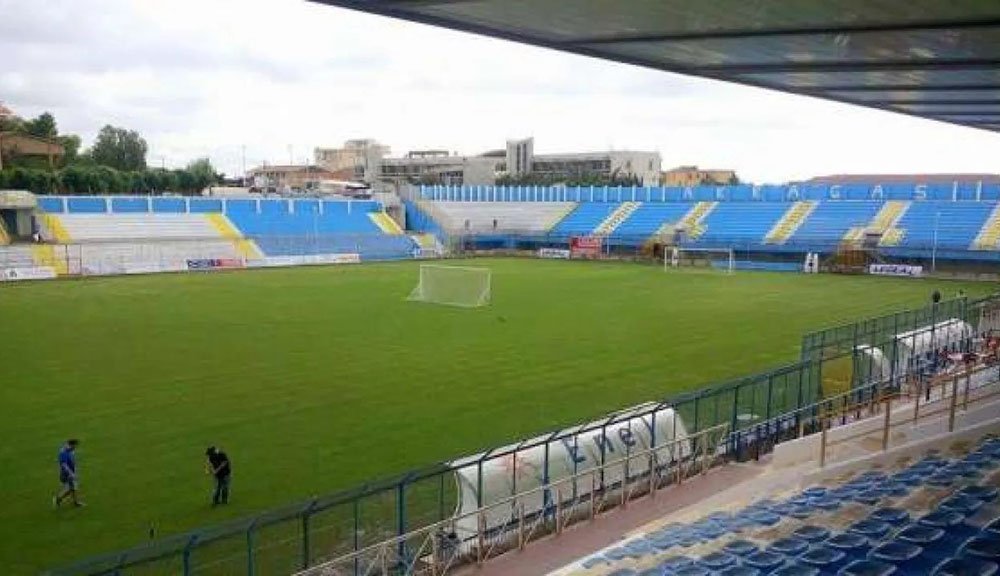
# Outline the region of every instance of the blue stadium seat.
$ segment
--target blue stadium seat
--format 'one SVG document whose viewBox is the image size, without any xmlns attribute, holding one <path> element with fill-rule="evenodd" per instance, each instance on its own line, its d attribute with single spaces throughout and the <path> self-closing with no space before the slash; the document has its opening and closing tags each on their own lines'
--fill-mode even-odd
<svg viewBox="0 0 1000 576">
<path fill-rule="evenodd" d="M 807 551 L 799 556 L 798 561 L 803 564 L 814 567 L 823 574 L 834 574 L 841 568 L 854 559 L 850 557 L 842 551 L 824 546 L 817 546 Z"/>
<path fill-rule="evenodd" d="M 792 534 L 794 537 L 805 541 L 812 544 L 821 542 L 827 539 L 830 535 L 830 530 L 819 526 L 809 525 L 798 527 Z"/>
<path fill-rule="evenodd" d="M 702 566 L 711 570 L 719 570 L 737 564 L 738 560 L 737 556 L 729 553 L 716 551 L 701 557 L 698 563 Z"/>
<path fill-rule="evenodd" d="M 862 520 L 850 526 L 849 531 L 853 532 L 872 540 L 881 540 L 891 531 L 892 527 L 888 523 L 876 520 Z"/>
<path fill-rule="evenodd" d="M 760 570 L 749 566 L 741 565 L 737 566 L 734 566 L 718 571 L 716 576 L 760 576 L 761 574 Z"/>
<path fill-rule="evenodd" d="M 881 544 L 873 549 L 869 554 L 870 559 L 883 562 L 894 566 L 904 572 L 921 568 L 920 557 L 923 551 L 919 546 L 905 542 L 897 541 L 892 541 Z"/>
<path fill-rule="evenodd" d="M 773 576 L 820 576 L 820 570 L 815 567 L 799 563 L 793 563 L 788 565 L 780 567 L 770 573 Z"/>
<path fill-rule="evenodd" d="M 969 539 L 961 546 L 958 556 L 994 562 L 1000 562 L 1000 539 L 981 536 L 976 536 Z"/>
<path fill-rule="evenodd" d="M 844 552 L 850 559 L 865 559 L 870 548 L 869 540 L 860 534 L 846 532 L 833 535 L 824 542 L 823 545 L 832 549 Z"/>
<path fill-rule="evenodd" d="M 915 524 L 902 529 L 895 537 L 896 540 L 921 547 L 926 557 L 940 559 L 948 557 L 953 553 L 954 549 L 944 537 L 945 533 L 943 529 L 917 524 Z"/>
<path fill-rule="evenodd" d="M 779 553 L 772 551 L 766 550 L 753 553 L 743 558 L 743 564 L 760 570 L 764 573 L 769 573 L 781 565 L 785 562 L 785 556 Z"/>
<path fill-rule="evenodd" d="M 885 507 L 887 508 L 880 508 L 874 511 L 869 515 L 869 519 L 883 522 L 895 526 L 903 525 L 909 521 L 909 513 L 904 510 Z"/>
<path fill-rule="evenodd" d="M 759 550 L 757 545 L 747 540 L 734 540 L 729 542 L 724 546 L 724 550 L 729 553 L 741 557 L 749 555 Z"/>
<path fill-rule="evenodd" d="M 984 560 L 969 558 L 952 558 L 944 561 L 936 567 L 932 573 L 932 576 L 995 576 L 998 572 L 998 567 L 997 563 Z"/>
<path fill-rule="evenodd" d="M 891 576 L 897 573 L 897 569 L 894 565 L 879 561 L 867 559 L 869 560 L 858 560 L 851 563 L 837 572 L 838 576 Z"/>
</svg>

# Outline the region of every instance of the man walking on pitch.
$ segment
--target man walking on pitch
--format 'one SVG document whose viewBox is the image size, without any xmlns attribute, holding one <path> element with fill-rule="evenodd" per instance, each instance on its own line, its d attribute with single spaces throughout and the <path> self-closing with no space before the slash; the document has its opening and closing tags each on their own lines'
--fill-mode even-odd
<svg viewBox="0 0 1000 576">
<path fill-rule="evenodd" d="M 58 508 L 65 498 L 69 498 L 75 507 L 80 507 L 84 504 L 77 499 L 77 483 L 75 451 L 79 443 L 78 439 L 69 439 L 61 448 L 58 455 L 59 473 L 59 479 L 63 488 L 53 499 L 54 507 Z"/>
<path fill-rule="evenodd" d="M 231 464 L 229 459 L 225 452 L 218 450 L 215 446 L 211 446 L 206 450 L 207 464 L 207 468 L 206 472 L 214 476 L 216 484 L 213 496 L 213 506 L 228 503 L 229 491 L 231 472 Z"/>
</svg>

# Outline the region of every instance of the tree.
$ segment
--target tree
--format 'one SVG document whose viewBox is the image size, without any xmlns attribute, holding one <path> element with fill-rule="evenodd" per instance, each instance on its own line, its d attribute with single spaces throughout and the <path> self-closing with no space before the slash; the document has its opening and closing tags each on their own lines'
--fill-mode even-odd
<svg viewBox="0 0 1000 576">
<path fill-rule="evenodd" d="M 147 143 L 136 131 L 107 125 L 100 130 L 96 141 L 89 151 L 89 155 L 97 164 L 124 171 L 141 170 L 146 168 L 146 156 L 148 149 Z"/>
<path fill-rule="evenodd" d="M 64 154 L 62 158 L 62 166 L 68 166 L 74 164 L 79 160 L 79 151 L 81 144 L 81 139 L 78 135 L 73 134 L 69 135 L 60 135 L 55 138 L 64 148 Z"/>
<path fill-rule="evenodd" d="M 27 134 L 38 137 L 51 139 L 56 137 L 58 133 L 56 122 L 54 117 L 50 112 L 45 112 L 37 117 L 24 123 L 23 129 Z"/>
<path fill-rule="evenodd" d="M 188 191 L 195 193 L 199 192 L 205 188 L 214 184 L 220 180 L 220 175 L 217 174 L 209 158 L 205 157 L 194 160 L 187 165 L 186 170 L 190 175 L 194 187 Z"/>
</svg>

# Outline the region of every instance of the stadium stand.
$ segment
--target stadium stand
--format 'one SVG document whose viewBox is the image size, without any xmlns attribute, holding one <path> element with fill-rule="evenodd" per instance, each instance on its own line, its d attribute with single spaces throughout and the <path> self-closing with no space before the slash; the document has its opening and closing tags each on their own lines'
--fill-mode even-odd
<svg viewBox="0 0 1000 576">
<path fill-rule="evenodd" d="M 594 203 L 580 203 L 567 215 L 551 229 L 551 233 L 555 236 L 590 235 L 613 213 L 620 208 L 621 203 L 612 203 L 596 202 Z"/>
<path fill-rule="evenodd" d="M 961 432 L 886 459 L 849 461 L 803 489 L 788 489 L 799 483 L 803 470 L 795 467 L 766 474 L 640 529 L 616 543 L 554 572 L 553 576 L 585 575 L 643 576 L 752 574 L 855 575 L 997 574 L 1000 557 L 1000 508 L 997 501 L 1000 482 L 1000 438 L 981 432 L 987 428 L 977 425 L 965 434 Z M 995 418 L 984 416 L 989 429 L 998 427 Z M 993 400 L 981 410 L 995 411 L 1000 406 Z"/>
<path fill-rule="evenodd" d="M 740 186 L 677 188 L 559 188 L 533 190 L 530 195 L 515 187 L 480 190 L 472 194 L 468 188 L 426 188 L 417 193 L 421 215 L 408 221 L 413 230 L 441 235 L 460 227 L 453 220 L 470 221 L 469 235 L 490 235 L 489 245 L 497 245 L 497 234 L 512 234 L 502 246 L 517 247 L 520 234 L 529 245 L 540 242 L 566 242 L 571 236 L 605 236 L 609 245 L 623 248 L 638 247 L 655 238 L 692 247 L 732 248 L 759 256 L 769 254 L 788 260 L 790 252 L 833 254 L 844 245 L 875 241 L 886 257 L 931 258 L 932 253 L 941 258 L 960 260 L 997 260 L 1000 255 L 1000 209 L 997 204 L 1000 188 L 962 184 L 928 190 L 926 185 L 914 185 L 801 187 L 795 186 Z M 533 211 L 542 223 L 553 213 L 569 212 L 548 229 L 543 225 L 492 228 L 492 215 L 509 211 L 525 215 Z M 771 264 L 767 257 L 744 264 Z"/>
<path fill-rule="evenodd" d="M 677 223 L 683 218 L 692 207 L 691 203 L 641 203 L 636 210 L 632 212 L 630 216 L 615 229 L 614 236 L 624 238 L 647 237 L 664 231 L 663 228 Z"/>
<path fill-rule="evenodd" d="M 418 248 L 417 241 L 404 233 L 397 223 L 384 212 L 380 203 L 372 201 L 336 201 L 240 198 L 230 199 L 163 197 L 40 197 L 36 224 L 45 243 L 27 247 L 5 247 L 0 258 L 5 267 L 53 266 L 61 274 L 98 274 L 185 270 L 193 260 L 197 267 L 207 260 L 217 260 L 221 268 L 243 263 L 263 262 L 270 258 L 354 255 L 361 259 L 394 259 L 411 257 Z"/>
<path fill-rule="evenodd" d="M 574 203 L 560 202 L 539 203 L 507 202 L 473 203 L 469 202 L 436 202 L 435 206 L 445 228 L 455 233 L 461 233 L 467 230 L 476 233 L 512 232 L 533 233 L 543 233 L 548 231 L 575 207 Z"/>
<path fill-rule="evenodd" d="M 877 202 L 828 201 L 821 202 L 790 238 L 792 242 L 825 244 L 831 242 L 835 243 L 845 239 L 851 229 L 865 226 L 880 210 L 881 204 Z"/>
<path fill-rule="evenodd" d="M 706 229 L 698 239 L 698 244 L 736 244 L 761 243 L 789 209 L 788 203 L 720 203 L 701 223 Z"/>
</svg>

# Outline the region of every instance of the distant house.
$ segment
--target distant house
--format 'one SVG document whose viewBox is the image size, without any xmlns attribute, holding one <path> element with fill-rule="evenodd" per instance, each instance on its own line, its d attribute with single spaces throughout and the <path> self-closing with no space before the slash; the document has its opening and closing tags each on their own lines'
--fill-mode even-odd
<svg viewBox="0 0 1000 576">
<path fill-rule="evenodd" d="M 315 187 L 320 181 L 336 179 L 338 174 L 319 166 L 311 165 L 266 165 L 251 169 L 248 172 L 254 187 L 265 191 L 272 189 L 279 192 L 286 189 L 299 190 Z"/>
<path fill-rule="evenodd" d="M 47 158 L 48 166 L 53 169 L 57 163 L 57 159 L 61 158 L 65 153 L 64 147 L 57 141 L 16 132 L 0 132 L 0 169 L 4 168 L 4 163 L 9 163 L 18 158 L 25 157 L 36 157 Z"/>
<path fill-rule="evenodd" d="M 726 185 L 739 183 L 735 170 L 725 169 L 700 169 L 696 166 L 681 166 L 662 172 L 660 178 L 660 184 L 664 186 L 683 186 L 681 187 L 704 185 Z"/>
</svg>

